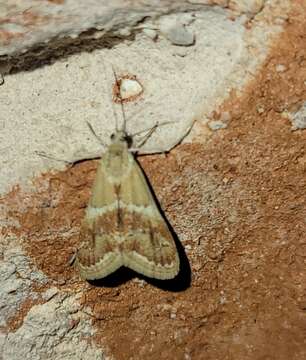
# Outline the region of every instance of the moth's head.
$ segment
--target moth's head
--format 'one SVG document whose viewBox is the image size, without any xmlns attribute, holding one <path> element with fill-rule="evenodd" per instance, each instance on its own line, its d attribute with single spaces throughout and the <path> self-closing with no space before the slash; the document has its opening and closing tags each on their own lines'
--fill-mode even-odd
<svg viewBox="0 0 306 360">
<path fill-rule="evenodd" d="M 110 138 L 111 138 L 112 144 L 118 144 L 122 143 L 126 144 L 129 149 L 132 145 L 132 137 L 128 135 L 125 131 L 120 130 L 112 134 Z"/>
</svg>

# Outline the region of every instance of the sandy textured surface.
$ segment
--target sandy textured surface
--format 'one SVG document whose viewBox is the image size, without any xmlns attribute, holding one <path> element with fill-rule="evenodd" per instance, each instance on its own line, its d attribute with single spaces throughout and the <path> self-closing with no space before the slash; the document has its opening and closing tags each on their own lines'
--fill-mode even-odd
<svg viewBox="0 0 306 360">
<path fill-rule="evenodd" d="M 242 91 L 233 91 L 211 115 L 208 121 L 199 122 L 192 142 L 179 145 L 167 155 L 152 155 L 138 158 L 166 215 L 179 238 L 182 266 L 179 276 L 173 281 L 152 281 L 123 269 L 104 281 L 89 284 L 81 281 L 68 262 L 79 242 L 78 235 L 98 161 L 84 161 L 64 170 L 49 172 L 32 179 L 35 192 L 18 185 L 0 197 L 1 227 L 0 349 L 5 360 L 27 358 L 44 359 L 47 353 L 51 359 L 65 358 L 82 359 L 89 354 L 91 359 L 172 359 L 299 360 L 306 357 L 306 272 L 306 204 L 305 199 L 306 177 L 306 134 L 303 124 L 306 95 L 305 30 L 306 6 L 300 1 L 292 1 L 292 8 L 280 37 L 275 39 L 266 59 Z"/>
</svg>

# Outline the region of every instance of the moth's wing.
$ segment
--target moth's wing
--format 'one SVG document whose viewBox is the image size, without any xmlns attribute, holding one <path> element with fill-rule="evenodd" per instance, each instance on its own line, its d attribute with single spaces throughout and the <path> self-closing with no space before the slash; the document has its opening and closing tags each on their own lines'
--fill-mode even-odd
<svg viewBox="0 0 306 360">
<path fill-rule="evenodd" d="M 172 235 L 166 223 L 159 210 L 143 173 L 135 160 L 128 177 L 121 185 L 120 194 L 120 205 L 122 208 L 123 230 L 122 235 L 124 239 L 122 252 L 123 260 L 123 264 L 137 272 L 149 277 L 159 279 L 170 279 L 175 277 L 179 271 L 179 258 L 176 245 Z"/>
<path fill-rule="evenodd" d="M 172 279 L 179 273 L 179 259 L 175 243 L 164 221 L 152 220 L 145 217 L 140 217 L 139 221 L 143 227 L 137 231 L 136 228 L 133 233 L 129 234 L 124 244 L 123 263 L 126 266 L 137 272 L 149 277 L 157 279 Z"/>
<path fill-rule="evenodd" d="M 115 247 L 113 243 L 113 239 L 112 234 L 103 234 L 95 232 L 95 221 L 89 221 L 85 218 L 81 227 L 80 238 L 82 241 L 81 246 L 77 253 L 76 260 L 76 265 L 79 270 L 80 274 L 83 279 L 91 280 L 100 279 L 112 273 L 123 265 L 121 255 Z"/>
<path fill-rule="evenodd" d="M 118 166 L 119 171 L 116 177 L 116 171 L 107 171 L 107 157 L 102 158 L 102 166 L 98 168 L 96 179 L 93 187 L 93 191 L 81 232 L 81 239 L 83 243 L 76 256 L 76 263 L 82 277 L 86 279 L 97 279 L 105 277 L 124 265 L 146 276 L 159 279 L 170 279 L 176 276 L 179 270 L 179 259 L 176 246 L 171 233 L 156 204 L 153 196 L 141 169 L 130 153 L 125 153 L 126 158 L 122 161 L 124 166 Z"/>
<path fill-rule="evenodd" d="M 114 233 L 116 229 L 117 215 L 117 196 L 114 190 L 114 186 L 107 172 L 108 170 L 102 159 L 102 163 L 98 167 L 96 176 L 92 190 L 92 194 L 86 212 L 85 218 L 81 226 L 80 239 L 81 245 L 76 257 L 76 265 L 79 270 L 81 277 L 88 280 L 100 279 L 112 273 L 124 264 L 122 262 L 122 257 L 116 242 L 116 237 Z M 103 155 L 107 158 L 108 154 Z"/>
</svg>

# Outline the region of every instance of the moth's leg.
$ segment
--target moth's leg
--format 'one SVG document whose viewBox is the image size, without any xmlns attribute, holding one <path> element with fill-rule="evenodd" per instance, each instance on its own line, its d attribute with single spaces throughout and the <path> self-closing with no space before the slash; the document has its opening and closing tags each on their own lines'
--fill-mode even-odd
<svg viewBox="0 0 306 360">
<path fill-rule="evenodd" d="M 149 129 L 148 133 L 142 138 L 138 144 L 136 144 L 136 148 L 141 148 L 147 141 L 151 136 L 155 130 L 156 130 L 159 125 L 157 122 L 153 127 L 150 128 L 152 129 Z"/>
<path fill-rule="evenodd" d="M 142 150 L 141 149 L 141 148 L 156 129 L 157 127 L 162 125 L 166 125 L 170 123 L 175 123 L 174 121 L 170 121 L 161 123 L 157 123 L 149 130 L 151 130 L 145 137 L 140 144 L 139 144 L 135 146 L 137 147 L 128 149 L 132 152 L 137 152 L 141 151 L 141 154 L 145 155 L 146 154 L 161 153 L 165 154 L 180 143 L 190 132 L 195 122 L 195 120 L 194 120 L 187 129 L 185 134 L 178 143 L 174 144 L 167 149 L 153 148 Z M 141 131 L 137 133 L 136 134 L 141 133 Z"/>
<path fill-rule="evenodd" d="M 101 158 L 101 152 L 99 151 L 100 152 L 94 151 L 96 152 L 91 152 L 87 153 L 82 156 L 74 158 L 70 160 L 61 159 L 51 155 L 44 153 L 46 152 L 40 151 L 35 151 L 35 154 L 42 157 L 56 161 L 63 162 L 67 164 L 68 165 L 72 165 L 78 162 L 86 160 L 90 160 L 97 159 Z"/>
<path fill-rule="evenodd" d="M 161 123 L 157 122 L 152 128 L 152 126 L 148 128 L 141 130 L 135 133 L 130 135 L 132 138 L 139 135 L 140 134 L 144 132 L 151 131 L 153 129 L 157 128 L 159 126 L 163 126 L 168 124 L 175 123 L 172 121 L 166 121 L 168 122 L 163 122 Z"/>
<path fill-rule="evenodd" d="M 156 148 L 151 148 L 147 150 L 144 151 L 139 148 L 130 148 L 129 151 L 133 153 L 139 153 L 137 152 L 141 151 L 141 154 L 138 154 L 139 156 L 146 155 L 158 154 L 165 155 L 170 151 L 166 149 Z"/>
<path fill-rule="evenodd" d="M 45 153 L 46 152 L 40 151 L 34 151 L 35 154 L 42 157 L 56 161 L 63 162 L 69 165 L 73 164 L 73 161 L 65 160 L 66 159 L 61 159 Z"/>
<path fill-rule="evenodd" d="M 167 121 L 162 123 L 156 122 L 156 123 L 153 127 L 145 129 L 142 130 L 137 132 L 130 136 L 132 137 L 132 138 L 144 132 L 148 131 L 148 133 L 142 138 L 138 144 L 136 144 L 136 148 L 141 148 L 147 141 L 151 136 L 156 129 L 160 126 L 168 125 L 169 124 L 174 123 L 174 121 Z"/>
</svg>

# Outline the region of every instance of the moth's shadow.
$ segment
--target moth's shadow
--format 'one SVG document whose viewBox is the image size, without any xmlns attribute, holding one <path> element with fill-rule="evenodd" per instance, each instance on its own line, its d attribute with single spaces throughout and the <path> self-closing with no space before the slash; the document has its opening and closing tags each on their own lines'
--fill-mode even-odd
<svg viewBox="0 0 306 360">
<path fill-rule="evenodd" d="M 180 269 L 178 274 L 175 278 L 168 280 L 160 280 L 147 277 L 137 273 L 130 269 L 125 267 L 122 267 L 113 273 L 106 277 L 102 279 L 91 281 L 88 282 L 93 286 L 102 287 L 116 287 L 125 283 L 136 277 L 144 280 L 148 283 L 161 289 L 168 291 L 177 292 L 182 291 L 186 289 L 190 286 L 191 282 L 191 271 L 189 262 L 183 247 L 177 238 L 177 237 L 173 232 L 173 236 L 175 240 L 180 260 Z"/>
<path fill-rule="evenodd" d="M 116 287 L 125 283 L 129 281 L 135 277 L 136 273 L 128 268 L 124 267 L 122 267 L 118 269 L 118 270 L 104 278 L 101 279 L 88 281 L 91 285 L 99 287 Z"/>
</svg>

